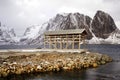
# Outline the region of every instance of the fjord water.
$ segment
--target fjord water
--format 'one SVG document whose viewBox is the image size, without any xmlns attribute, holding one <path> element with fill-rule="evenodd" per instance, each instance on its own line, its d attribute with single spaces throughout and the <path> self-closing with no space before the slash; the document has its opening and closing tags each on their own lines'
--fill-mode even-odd
<svg viewBox="0 0 120 80">
<path fill-rule="evenodd" d="M 103 54 L 106 54 L 112 57 L 114 61 L 105 65 L 102 65 L 97 68 L 92 68 L 84 70 L 79 70 L 67 71 L 55 72 L 41 73 L 26 75 L 18 75 L 20 76 L 13 75 L 6 78 L 0 78 L 0 80 L 120 80 L 120 45 L 112 45 L 108 44 L 96 45 L 90 44 L 92 45 L 82 45 L 81 48 L 85 48 L 91 51 L 95 52 L 99 52 Z"/>
</svg>

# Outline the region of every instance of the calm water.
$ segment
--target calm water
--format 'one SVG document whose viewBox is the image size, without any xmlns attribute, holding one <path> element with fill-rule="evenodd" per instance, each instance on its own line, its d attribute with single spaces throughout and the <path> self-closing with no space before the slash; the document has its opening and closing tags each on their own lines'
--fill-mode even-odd
<svg viewBox="0 0 120 80">
<path fill-rule="evenodd" d="M 110 56 L 114 59 L 114 61 L 105 65 L 103 65 L 98 68 L 93 68 L 85 70 L 77 70 L 69 71 L 63 72 L 65 71 L 59 72 L 53 72 L 38 74 L 24 75 L 18 76 L 12 75 L 14 76 L 10 76 L 4 79 L 2 78 L 0 78 L 0 80 L 120 80 L 120 45 L 85 45 L 87 46 L 82 46 L 82 48 L 84 47 L 90 50 L 90 51 L 99 52 L 104 54 L 108 54 Z"/>
<path fill-rule="evenodd" d="M 28 49 L 39 48 L 39 45 L 0 45 L 0 49 L 5 49 L 3 50 L 8 49 Z"/>
</svg>

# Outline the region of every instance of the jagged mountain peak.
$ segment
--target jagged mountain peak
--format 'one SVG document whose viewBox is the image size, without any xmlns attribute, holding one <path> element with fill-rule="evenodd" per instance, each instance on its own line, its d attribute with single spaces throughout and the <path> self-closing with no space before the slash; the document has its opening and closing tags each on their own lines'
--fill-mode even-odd
<svg viewBox="0 0 120 80">
<path fill-rule="evenodd" d="M 60 16 L 64 16 L 77 15 L 83 15 L 83 16 L 85 15 L 78 12 L 73 12 L 75 13 L 58 13 L 57 12 L 56 17 Z"/>
<path fill-rule="evenodd" d="M 0 37 L 6 37 L 9 38 L 17 36 L 16 35 L 13 28 L 10 29 L 4 25 L 1 25 L 0 30 L 0 35 L 1 33 Z"/>
<path fill-rule="evenodd" d="M 31 26 L 26 29 L 24 34 L 20 41 L 21 43 L 30 44 L 38 44 L 42 45 L 43 43 L 43 38 L 44 32 L 49 31 L 60 30 L 77 29 L 82 29 L 84 28 L 87 32 L 88 34 L 87 39 L 91 39 L 93 36 L 97 43 L 98 41 L 99 43 L 99 39 L 102 39 L 100 40 L 107 38 L 112 34 L 116 34 L 118 32 L 114 33 L 114 32 L 117 28 L 115 24 L 113 19 L 112 18 L 109 14 L 102 11 L 98 10 L 93 19 L 86 15 L 78 13 L 79 12 L 73 13 L 62 13 L 62 14 L 60 13 L 55 16 L 46 22 L 41 25 L 35 25 Z"/>
<path fill-rule="evenodd" d="M 115 30 L 117 29 L 117 28 L 113 19 L 109 14 L 102 11 L 98 10 L 93 19 L 91 24 L 92 28 L 92 32 L 94 33 L 96 37 L 103 38 L 105 39 L 106 37 L 107 39 L 110 34 L 111 33 Z"/>
<path fill-rule="evenodd" d="M 34 38 L 38 33 L 41 26 L 39 25 L 33 25 L 27 28 L 26 29 L 23 36 L 25 38 Z"/>
<path fill-rule="evenodd" d="M 90 23 L 90 22 L 92 19 L 88 16 L 82 15 L 84 14 L 76 13 L 66 13 L 62 14 L 58 14 L 53 18 L 49 20 L 48 24 L 47 29 L 51 30 L 64 29 L 62 30 L 67 29 L 75 29 L 84 28 L 84 26 L 85 26 L 89 27 Z"/>
<path fill-rule="evenodd" d="M 4 44 L 8 44 L 16 42 L 15 37 L 16 39 L 16 35 L 13 28 L 9 29 L 7 26 L 3 25 L 0 24 L 1 25 L 0 28 L 0 45 Z"/>
<path fill-rule="evenodd" d="M 102 15 L 102 14 L 107 15 L 105 14 L 109 15 L 109 14 L 101 10 L 97 10 L 96 15 L 99 15 L 97 14 Z"/>
<path fill-rule="evenodd" d="M 14 29 L 13 28 L 9 31 L 13 37 L 17 37 L 16 36 Z"/>
<path fill-rule="evenodd" d="M 92 19 L 88 16 L 78 13 L 65 13 L 63 14 L 58 14 L 54 17 L 49 20 L 43 24 L 41 26 L 38 30 L 39 30 L 38 34 L 37 34 L 33 36 L 37 36 L 37 38 L 33 37 L 34 38 L 21 39 L 22 43 L 24 41 L 28 43 L 33 43 L 31 44 L 42 42 L 43 40 L 43 33 L 46 31 L 62 30 L 73 29 L 81 29 L 85 28 L 88 33 L 89 31 L 89 35 L 91 35 L 90 31 L 89 30 L 90 24 Z M 27 33 L 29 33 L 33 34 L 35 33 L 30 33 L 32 32 L 27 30 L 28 32 Z M 30 34 L 26 34 L 28 35 Z"/>
</svg>

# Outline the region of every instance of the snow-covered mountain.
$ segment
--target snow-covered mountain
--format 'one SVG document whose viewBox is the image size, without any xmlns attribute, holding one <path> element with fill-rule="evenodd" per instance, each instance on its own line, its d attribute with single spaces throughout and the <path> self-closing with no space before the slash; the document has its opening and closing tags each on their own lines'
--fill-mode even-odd
<svg viewBox="0 0 120 80">
<path fill-rule="evenodd" d="M 104 39 L 102 38 L 94 37 L 90 40 L 86 40 L 87 43 L 92 44 L 120 44 L 120 30 L 116 29 L 115 31 L 110 34 L 108 38 Z"/>
<path fill-rule="evenodd" d="M 81 29 L 85 28 L 86 30 L 89 34 L 88 38 L 90 39 L 91 38 L 91 34 L 89 30 L 91 21 L 92 19 L 88 16 L 78 13 L 66 13 L 62 14 L 58 14 L 53 18 L 49 20 L 49 21 L 45 23 L 40 27 L 41 26 L 37 27 L 39 26 L 34 26 L 34 30 L 33 27 L 30 27 L 25 30 L 28 32 L 25 32 L 25 38 L 27 35 L 27 38 L 21 39 L 21 43 L 22 42 L 29 44 L 42 44 L 43 40 L 43 33 L 46 31 L 60 30 L 73 29 Z M 28 35 L 32 35 L 31 34 L 35 36 L 36 37 L 31 37 Z M 34 33 L 32 32 L 37 31 Z"/>
<path fill-rule="evenodd" d="M 32 39 L 36 38 L 36 36 L 38 33 L 41 26 L 37 25 L 33 25 L 33 26 L 28 27 L 25 31 L 22 38 L 21 37 L 21 41 L 27 40 L 28 39 Z"/>
<path fill-rule="evenodd" d="M 94 17 L 91 24 L 91 30 L 92 34 L 94 34 L 93 38 L 91 40 L 87 40 L 88 43 L 91 44 L 120 44 L 120 30 L 117 28 L 113 19 L 109 14 L 102 11 L 97 11 L 97 12 Z"/>
<path fill-rule="evenodd" d="M 88 34 L 86 42 L 89 43 L 101 44 L 102 43 L 118 43 L 120 41 L 120 37 L 119 36 L 120 32 L 118 28 L 116 26 L 113 19 L 112 18 L 109 14 L 102 11 L 97 11 L 97 12 L 94 17 L 93 19 L 88 16 L 78 13 L 68 13 L 58 14 L 53 18 L 48 21 L 40 26 L 34 26 L 27 28 L 22 39 L 21 38 L 21 42 L 25 43 L 26 44 L 38 44 L 42 45 L 43 43 L 43 33 L 46 31 L 63 30 L 70 29 L 81 29 L 85 28 L 85 30 L 86 30 Z"/>
<path fill-rule="evenodd" d="M 82 15 L 84 14 L 76 13 L 66 13 L 62 14 L 58 14 L 53 18 L 49 20 L 47 27 L 48 30 L 54 30 L 63 29 L 61 30 L 70 29 L 76 29 L 88 27 L 89 28 L 90 27 L 90 23 L 92 19 L 88 16 Z"/>
<path fill-rule="evenodd" d="M 94 33 L 96 37 L 105 39 L 109 37 L 111 33 L 115 31 L 117 28 L 113 19 L 109 14 L 102 11 L 97 11 L 97 12 L 94 17 L 91 24 L 92 29 L 91 29 L 93 33 Z"/>
<path fill-rule="evenodd" d="M 108 38 L 104 40 L 104 42 L 112 44 L 120 44 L 120 30 L 118 29 L 117 29 L 113 32 L 112 32 Z"/>
<path fill-rule="evenodd" d="M 20 45 L 21 43 L 24 44 L 35 44 L 36 43 L 36 44 L 39 43 L 41 43 L 38 41 L 42 41 L 40 39 L 42 38 L 39 39 L 40 36 L 43 35 L 43 34 L 46 30 L 46 23 L 45 23 L 43 24 L 41 25 L 43 26 L 38 25 L 34 25 L 29 27 L 25 30 L 24 34 L 21 38 L 20 41 Z M 37 43 L 35 42 L 34 43 L 34 39 L 37 40 Z"/>
<path fill-rule="evenodd" d="M 14 29 L 10 29 L 4 25 L 1 25 L 1 22 L 0 24 L 0 45 L 7 44 L 11 44 L 17 42 L 18 40 L 14 31 Z"/>
<path fill-rule="evenodd" d="M 49 31 L 59 30 L 76 29 L 82 29 L 84 28 L 88 34 L 86 42 L 90 44 L 99 44 L 103 43 L 104 44 L 108 43 L 113 44 L 120 44 L 120 31 L 116 26 L 113 19 L 112 18 L 109 14 L 102 11 L 97 11 L 93 19 L 86 15 L 78 13 L 68 13 L 58 14 L 54 17 L 49 20 L 43 24 L 41 25 L 34 25 L 27 28 L 24 33 L 22 37 L 19 39 L 16 35 L 14 31 L 14 29 L 7 29 L 9 28 L 5 26 L 0 24 L 0 45 L 3 44 L 16 44 L 16 42 L 20 44 L 37 44 L 42 45 L 43 43 L 44 32 Z"/>
</svg>

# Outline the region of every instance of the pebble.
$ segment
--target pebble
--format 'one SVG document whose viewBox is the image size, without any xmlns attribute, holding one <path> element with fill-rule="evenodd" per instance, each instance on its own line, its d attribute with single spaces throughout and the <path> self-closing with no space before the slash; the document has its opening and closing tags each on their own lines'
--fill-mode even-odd
<svg viewBox="0 0 120 80">
<path fill-rule="evenodd" d="M 95 68 L 99 66 L 98 65 L 97 63 L 93 63 L 93 67 Z"/>
<path fill-rule="evenodd" d="M 16 59 L 12 61 L 11 61 L 10 57 L 8 61 L 4 61 L 0 66 L 0 77 L 5 77 L 9 75 L 10 74 L 17 74 L 17 75 L 25 73 L 40 72 L 54 71 L 67 70 L 71 70 L 76 68 L 79 69 L 87 68 L 91 67 L 95 68 L 99 66 L 101 64 L 106 64 L 107 62 L 111 62 L 112 60 L 109 56 L 100 54 L 98 53 L 93 53 L 86 51 L 88 52 L 84 52 L 84 55 L 82 51 L 82 54 L 76 53 L 66 53 L 60 54 L 56 52 L 55 54 L 55 51 L 52 55 L 52 53 L 47 53 L 42 55 L 42 58 L 40 54 L 40 53 L 35 54 L 37 55 L 27 56 L 28 57 L 23 59 L 20 55 L 21 59 L 17 60 Z M 16 58 L 15 56 L 14 58 Z M 13 57 L 12 58 L 13 60 Z"/>
</svg>

